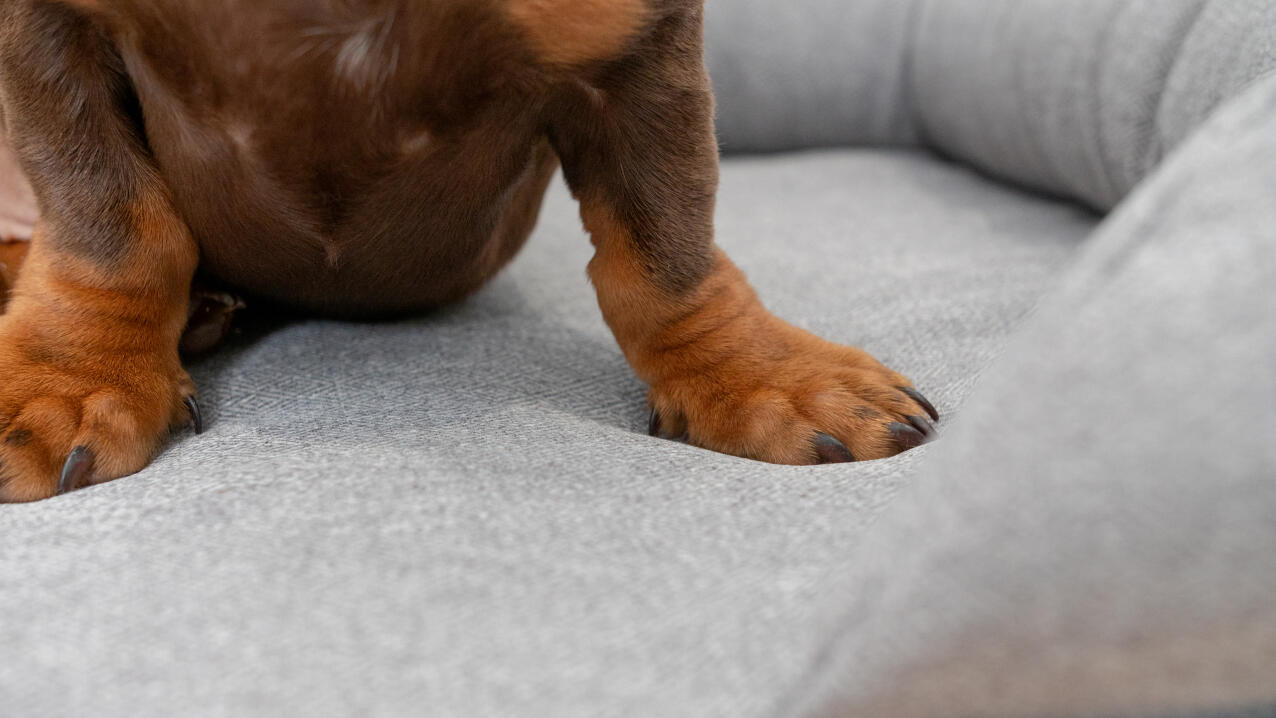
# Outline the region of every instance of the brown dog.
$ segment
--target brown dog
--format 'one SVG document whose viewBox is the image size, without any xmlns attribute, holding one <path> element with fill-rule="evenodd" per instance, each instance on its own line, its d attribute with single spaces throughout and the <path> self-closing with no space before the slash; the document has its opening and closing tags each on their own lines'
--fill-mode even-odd
<svg viewBox="0 0 1276 718">
<path fill-rule="evenodd" d="M 560 161 L 597 251 L 588 268 L 605 319 L 635 372 L 650 385 L 651 432 L 719 451 L 776 463 L 801 464 L 883 458 L 920 444 L 933 434 L 934 409 L 905 379 L 860 350 L 828 343 L 767 313 L 736 266 L 713 244 L 713 210 L 718 171 L 711 91 L 702 59 L 702 0 L 0 0 L 0 106 L 15 151 L 39 201 L 41 219 L 0 329 L 0 501 L 30 500 L 133 473 L 147 464 L 171 428 L 197 419 L 194 388 L 177 355 L 195 269 L 249 292 L 326 314 L 353 315 L 412 311 L 465 297 L 511 260 L 534 225 L 542 195 Z"/>
</svg>

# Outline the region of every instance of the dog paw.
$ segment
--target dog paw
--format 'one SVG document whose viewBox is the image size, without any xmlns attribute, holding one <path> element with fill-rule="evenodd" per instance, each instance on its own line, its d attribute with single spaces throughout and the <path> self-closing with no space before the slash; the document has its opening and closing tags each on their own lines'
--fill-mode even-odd
<svg viewBox="0 0 1276 718">
<path fill-rule="evenodd" d="M 149 462 L 173 427 L 185 425 L 202 428 L 192 380 L 180 366 L 176 346 L 166 349 L 113 346 L 108 337 L 89 342 L 83 337 L 54 336 L 39 328 L 7 316 L 0 318 L 0 367 L 5 379 L 0 385 L 0 502 L 32 501 L 135 473 Z"/>
<path fill-rule="evenodd" d="M 684 441 L 710 450 L 777 464 L 806 465 L 887 458 L 934 439 L 939 415 L 931 403 L 904 378 L 861 350 L 834 344 L 773 319 L 769 332 L 727 351 L 720 347 L 704 352 L 712 359 L 671 373 L 651 386 L 649 397 L 651 411 L 650 434 Z"/>
</svg>

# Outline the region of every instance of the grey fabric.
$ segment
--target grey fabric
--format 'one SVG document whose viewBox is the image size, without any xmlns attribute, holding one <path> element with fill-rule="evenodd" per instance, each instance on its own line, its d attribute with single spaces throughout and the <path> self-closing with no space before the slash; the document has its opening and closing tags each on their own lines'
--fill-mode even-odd
<svg viewBox="0 0 1276 718">
<path fill-rule="evenodd" d="M 718 104 L 718 130 L 725 152 L 767 151 L 849 144 L 903 144 L 914 140 L 913 115 L 904 95 L 916 0 L 801 0 L 778 5 L 771 0 L 708 0 L 706 7 L 706 53 Z"/>
<path fill-rule="evenodd" d="M 141 475 L 31 506 L 0 506 L 0 714 L 25 716 L 312 715 L 794 716 L 1027 715 L 1266 715 L 1276 693 L 1276 504 L 1275 319 L 1276 136 L 1272 4 L 1253 0 L 791 0 L 709 0 L 708 38 L 725 150 L 773 150 L 834 144 L 925 144 L 993 175 L 1107 209 L 1155 174 L 1091 240 L 1066 282 L 966 406 L 966 396 L 1096 224 L 1086 211 L 997 184 L 917 151 L 860 149 L 727 162 L 719 208 L 720 240 L 779 314 L 832 339 L 861 345 L 914 379 L 958 425 L 940 443 L 884 462 L 800 469 L 759 465 L 644 437 L 643 394 L 602 324 L 583 273 L 589 250 L 566 192 L 556 187 L 533 243 L 506 274 L 469 302 L 422 319 L 379 324 L 249 322 L 227 351 L 193 367 L 211 425 L 205 436 L 182 438 Z M 1187 141 L 1222 102 L 1259 82 L 1203 135 Z"/>
<path fill-rule="evenodd" d="M 930 144 L 998 175 L 1044 190 L 1078 198 L 1102 210 L 1112 207 L 1160 160 L 1162 151 L 1155 121 L 1165 82 L 1176 62 L 1184 38 L 1204 4 L 1202 0 L 986 0 L 982 2 L 946 2 L 939 0 L 924 5 L 914 46 L 914 92 L 922 135 Z"/>
<path fill-rule="evenodd" d="M 511 269 L 472 301 L 425 319 L 376 325 L 304 321 L 267 334 L 250 328 L 231 350 L 193 367 L 211 424 L 205 436 L 183 438 L 141 475 L 33 505 L 0 507 L 0 706 L 14 716 L 119 715 L 762 716 L 800 675 L 834 624 L 807 620 L 863 528 L 926 458 L 924 449 L 882 462 L 802 470 L 756 464 L 645 437 L 644 396 L 602 322 L 583 272 L 590 252 L 572 201 L 556 186 L 537 234 Z M 1085 212 L 1006 189 L 918 153 L 847 151 L 727 163 L 720 200 L 720 239 L 776 312 L 836 340 L 859 343 L 914 379 L 950 413 L 1096 220 Z"/>
<path fill-rule="evenodd" d="M 1156 121 L 1162 145 L 1166 147 L 1176 146 L 1190 135 L 1223 101 L 1236 96 L 1249 85 L 1276 69 L 1276 5 L 1268 0 L 1215 0 L 1207 3 L 1184 40 L 1179 59 L 1166 81 L 1165 92 Z"/>
<path fill-rule="evenodd" d="M 1276 78 L 1271 78 L 1233 103 L 1108 221 L 1091 241 L 1059 292 L 1015 341 L 917 478 L 874 527 L 846 571 L 846 594 L 853 604 L 843 621 L 842 635 L 820 663 L 819 678 L 794 694 L 806 707 L 780 713 L 841 716 L 961 716 L 1194 715 L 1257 705 L 1276 707 L 1276 250 Z"/>
<path fill-rule="evenodd" d="M 719 129 L 725 152 L 775 150 L 840 144 L 924 144 L 1002 178 L 1081 201 L 1104 212 L 1115 206 L 1224 101 L 1276 68 L 1276 5 L 1260 0 L 791 0 L 779 8 L 769 0 L 710 0 L 707 13 L 708 59 L 720 101 Z"/>
</svg>

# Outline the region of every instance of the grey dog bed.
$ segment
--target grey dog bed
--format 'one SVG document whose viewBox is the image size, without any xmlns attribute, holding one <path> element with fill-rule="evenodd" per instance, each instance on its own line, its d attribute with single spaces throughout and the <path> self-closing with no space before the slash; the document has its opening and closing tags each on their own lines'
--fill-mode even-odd
<svg viewBox="0 0 1276 718">
<path fill-rule="evenodd" d="M 719 240 L 779 315 L 834 340 L 861 346 L 914 379 L 946 415 L 940 442 L 886 461 L 804 469 L 757 464 L 645 436 L 644 396 L 602 322 L 583 272 L 590 252 L 573 204 L 557 181 L 536 234 L 512 267 L 472 300 L 419 319 L 373 324 L 251 318 L 223 351 L 190 367 L 205 400 L 207 433 L 179 440 L 140 475 L 32 505 L 0 507 L 0 713 L 17 716 L 321 715 L 558 716 L 1161 716 L 1263 713 L 1276 697 L 1276 85 L 1276 6 L 1266 2 L 1162 0 L 712 0 L 707 17 L 725 160 L 718 214 Z"/>
</svg>

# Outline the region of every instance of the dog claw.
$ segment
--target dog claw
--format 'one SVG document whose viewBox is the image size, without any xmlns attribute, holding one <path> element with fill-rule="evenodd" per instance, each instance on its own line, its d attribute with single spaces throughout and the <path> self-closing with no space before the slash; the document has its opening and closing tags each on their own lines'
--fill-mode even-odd
<svg viewBox="0 0 1276 718">
<path fill-rule="evenodd" d="M 90 449 L 84 446 L 78 446 L 71 451 L 64 464 L 61 474 L 57 492 L 60 495 L 79 488 L 83 480 L 91 470 L 95 459 Z"/>
<path fill-rule="evenodd" d="M 191 423 L 193 430 L 196 435 L 201 434 L 203 430 L 202 414 L 197 399 L 193 396 L 187 396 L 183 401 L 189 412 L 191 417 Z"/>
<path fill-rule="evenodd" d="M 230 294 L 197 288 L 192 288 L 187 323 L 180 341 L 179 350 L 183 356 L 195 356 L 208 353 L 222 343 L 230 333 L 234 315 L 237 311 L 245 308 L 245 302 Z"/>
<path fill-rule="evenodd" d="M 908 387 L 898 387 L 899 390 L 923 408 L 933 421 L 940 421 L 940 414 L 928 399 L 915 389 Z"/>
<path fill-rule="evenodd" d="M 823 433 L 818 433 L 814 441 L 814 446 L 822 464 L 848 463 L 856 461 L 854 455 L 841 441 L 830 435 Z"/>
<path fill-rule="evenodd" d="M 911 425 L 897 422 L 889 425 L 888 429 L 891 434 L 903 451 L 911 450 L 927 442 L 926 436 Z"/>
<path fill-rule="evenodd" d="M 933 424 L 924 417 L 918 416 L 908 416 L 907 419 L 910 424 L 921 433 L 929 441 L 936 436 L 936 430 Z"/>
<path fill-rule="evenodd" d="M 676 413 L 673 421 L 668 421 L 655 409 L 651 409 L 648 427 L 648 432 L 650 436 L 676 442 L 688 442 L 688 436 L 685 424 Z"/>
</svg>

